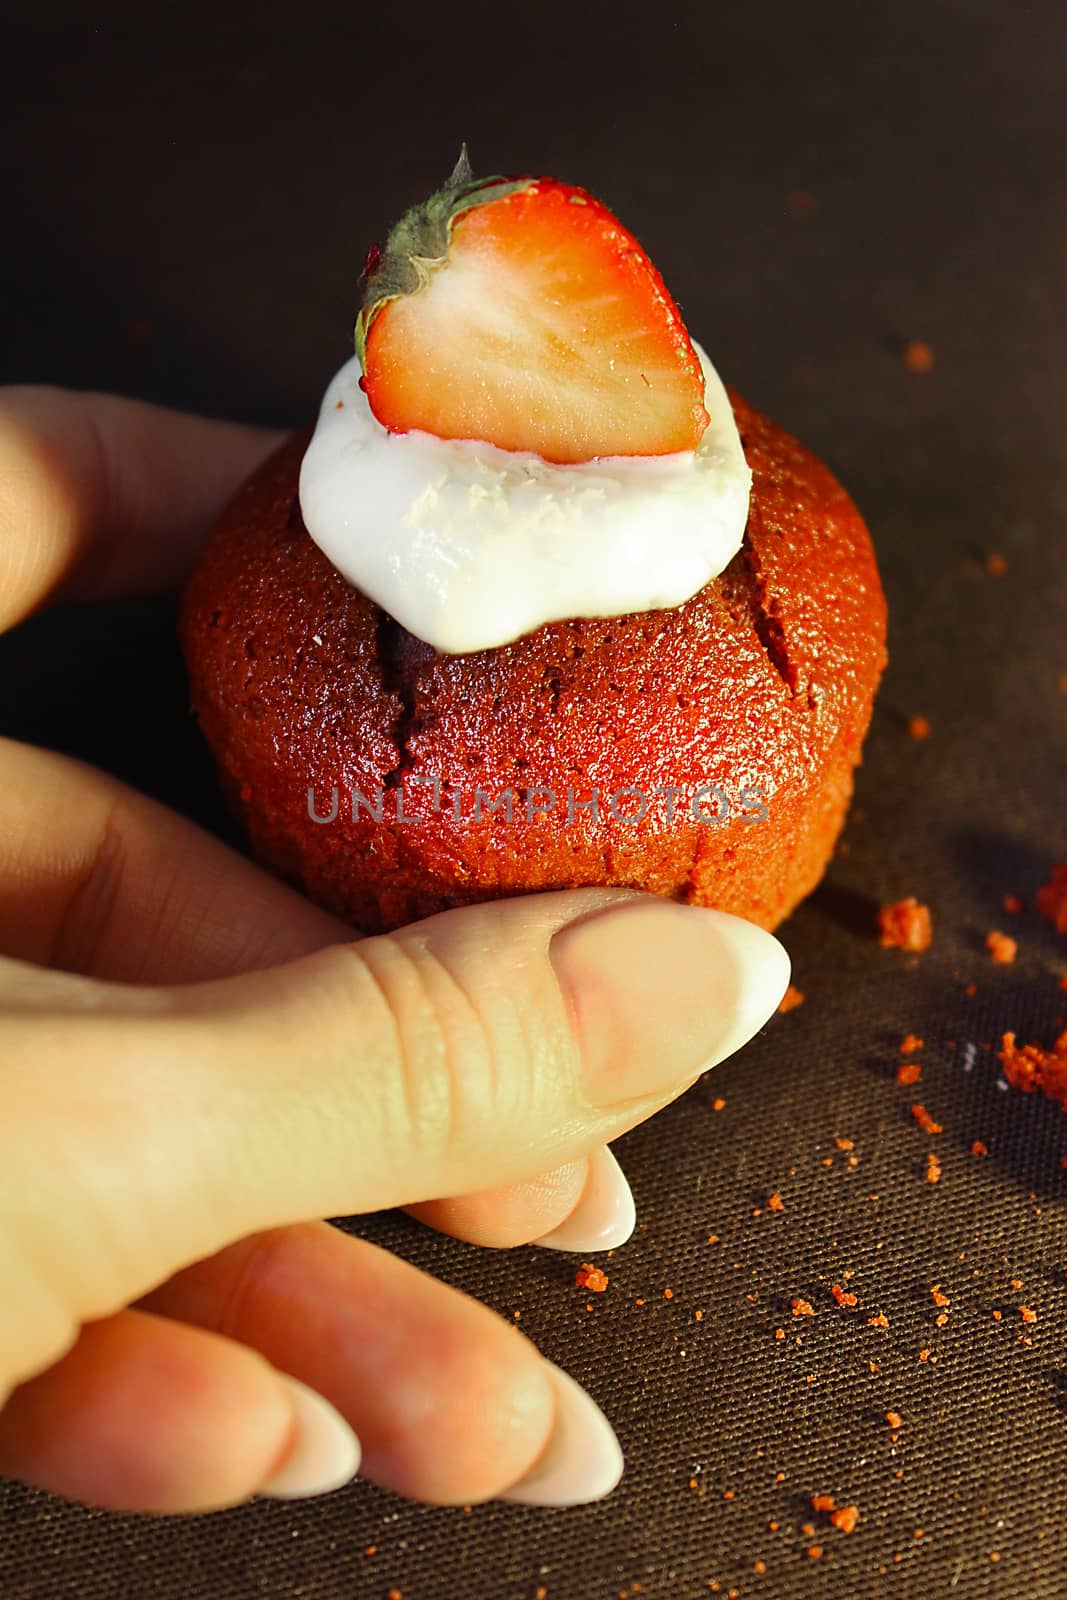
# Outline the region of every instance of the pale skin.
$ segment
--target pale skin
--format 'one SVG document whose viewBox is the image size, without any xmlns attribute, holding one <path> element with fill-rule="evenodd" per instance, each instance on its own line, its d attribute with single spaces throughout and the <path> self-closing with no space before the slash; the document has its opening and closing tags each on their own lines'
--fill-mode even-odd
<svg viewBox="0 0 1067 1600">
<path fill-rule="evenodd" d="M 622 891 L 574 890 L 446 913 L 387 937 L 365 940 L 187 822 L 103 774 L 54 754 L 0 740 L 0 1389 L 0 1473 L 94 1504 L 153 1512 L 208 1510 L 264 1493 L 294 1496 L 335 1487 L 359 1471 L 401 1495 L 453 1505 L 502 1496 L 563 1504 L 609 1492 L 619 1472 L 609 1425 L 565 1384 L 518 1329 L 464 1295 L 319 1219 L 401 1205 L 441 1232 L 493 1248 L 540 1240 L 561 1248 L 595 1227 L 622 1183 L 605 1147 L 742 1044 L 775 1008 L 789 974 L 778 942 L 743 923 Z M 0 628 L 8 628 L 52 600 L 128 594 L 177 585 L 218 508 L 275 441 L 273 435 L 99 396 L 19 388 L 0 392 Z"/>
</svg>

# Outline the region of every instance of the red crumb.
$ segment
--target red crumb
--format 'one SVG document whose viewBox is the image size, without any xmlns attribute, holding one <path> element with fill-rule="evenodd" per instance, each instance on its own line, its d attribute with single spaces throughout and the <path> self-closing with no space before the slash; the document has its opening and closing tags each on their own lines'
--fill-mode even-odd
<svg viewBox="0 0 1067 1600">
<path fill-rule="evenodd" d="M 784 1340 L 786 1336 L 783 1328 L 780 1327 L 775 1329 L 774 1338 L 775 1336 L 776 1341 L 780 1341 Z"/>
<path fill-rule="evenodd" d="M 843 1307 L 853 1307 L 857 1305 L 858 1301 L 856 1295 L 846 1291 L 839 1285 L 835 1283 L 831 1287 L 831 1293 L 837 1304 Z"/>
<path fill-rule="evenodd" d="M 926 740 L 931 735 L 931 724 L 925 716 L 917 714 L 910 717 L 907 726 L 908 733 L 911 738 L 918 741 Z"/>
<path fill-rule="evenodd" d="M 364 1553 L 366 1557 L 373 1557 L 377 1552 L 377 1547 L 373 1544 L 365 1547 Z"/>
<path fill-rule="evenodd" d="M 837 1148 L 842 1151 L 851 1151 L 854 1147 L 854 1141 L 848 1138 L 836 1137 L 834 1141 Z"/>
<path fill-rule="evenodd" d="M 1017 941 L 998 930 L 993 930 L 988 933 L 986 940 L 986 946 L 994 962 L 998 964 L 1010 964 L 1014 962 L 1018 948 Z"/>
<path fill-rule="evenodd" d="M 936 1135 L 943 1132 L 943 1127 L 933 1119 L 923 1105 L 916 1103 L 911 1106 L 911 1113 L 921 1128 L 929 1134 Z"/>
<path fill-rule="evenodd" d="M 920 1081 L 922 1073 L 921 1063 L 917 1062 L 906 1062 L 899 1065 L 896 1076 L 898 1082 L 903 1085 L 910 1086 Z"/>
<path fill-rule="evenodd" d="M 779 1012 L 784 1013 L 788 1012 L 804 1003 L 805 996 L 801 990 L 790 984 L 787 988 L 777 1008 Z"/>
<path fill-rule="evenodd" d="M 779 1531 L 779 1523 L 772 1519 L 768 1524 L 769 1531 L 774 1532 Z"/>
<path fill-rule="evenodd" d="M 927 343 L 921 340 L 910 340 L 906 345 L 903 352 L 904 363 L 908 370 L 915 374 L 924 374 L 930 372 L 935 364 L 935 354 L 933 348 Z"/>
<path fill-rule="evenodd" d="M 935 1319 L 935 1325 L 940 1328 L 946 1326 L 948 1321 L 948 1313 L 943 1311 L 939 1313 Z"/>
<path fill-rule="evenodd" d="M 890 1427 L 895 1431 L 900 1429 L 902 1425 L 902 1418 L 900 1414 L 894 1411 L 888 1411 L 886 1414 L 886 1420 Z"/>
<path fill-rule="evenodd" d="M 769 1209 L 775 1212 L 782 1212 L 785 1208 L 782 1196 L 776 1192 L 769 1195 L 768 1204 Z"/>
<path fill-rule="evenodd" d="M 788 213 L 794 220 L 807 221 L 815 217 L 818 212 L 818 199 L 813 193 L 803 190 L 794 190 L 789 193 L 786 200 L 786 208 Z"/>
<path fill-rule="evenodd" d="M 988 575 L 995 577 L 1001 577 L 1005 575 L 1008 569 L 1008 564 L 1004 556 L 998 552 L 990 552 L 985 559 L 985 569 Z"/>
<path fill-rule="evenodd" d="M 704 1314 L 703 1310 L 699 1309 L 694 1311 L 694 1321 L 700 1322 L 703 1320 Z"/>
<path fill-rule="evenodd" d="M 884 1314 L 881 1313 L 868 1319 L 868 1324 L 873 1327 L 889 1329 L 889 1322 Z"/>
<path fill-rule="evenodd" d="M 894 947 L 909 951 L 922 951 L 928 948 L 932 940 L 932 923 L 929 909 L 912 895 L 899 901 L 881 907 L 878 912 L 879 943 L 885 948 Z"/>
<path fill-rule="evenodd" d="M 927 1163 L 926 1178 L 928 1182 L 933 1183 L 939 1182 L 941 1177 L 942 1171 L 940 1159 L 935 1153 L 929 1152 L 927 1159 Z"/>
<path fill-rule="evenodd" d="M 919 1353 L 919 1361 L 925 1363 L 930 1358 L 930 1350 L 927 1348 L 922 1348 Z"/>
<path fill-rule="evenodd" d="M 712 1111 L 719 1112 L 725 1108 L 726 1104 L 726 1100 L 721 1097 L 716 1097 L 712 1103 Z"/>
<path fill-rule="evenodd" d="M 1020 1290 L 1023 1286 L 1022 1280 L 1013 1278 L 1010 1282 L 1013 1290 Z"/>
<path fill-rule="evenodd" d="M 644 1306 L 646 1302 L 645 1298 L 641 1297 L 637 1297 L 634 1302 L 636 1306 L 640 1307 Z"/>
<path fill-rule="evenodd" d="M 925 1047 L 925 1041 L 914 1034 L 908 1033 L 901 1042 L 899 1049 L 902 1054 L 911 1054 Z"/>
<path fill-rule="evenodd" d="M 723 1490 L 723 1500 L 730 1501 L 735 1498 L 735 1491 L 731 1489 Z"/>
<path fill-rule="evenodd" d="M 1038 890 L 1035 901 L 1036 908 L 1044 916 L 1053 922 L 1059 932 L 1067 934 L 1067 863 L 1060 863 L 1052 866 L 1050 880 Z"/>
<path fill-rule="evenodd" d="M 388 1600 L 403 1600 L 402 1592 L 398 1589 L 393 1588 L 388 1593 Z"/>
<path fill-rule="evenodd" d="M 994 1309 L 991 1314 L 993 1320 L 1000 1322 L 1002 1319 L 1002 1312 L 998 1309 Z"/>
<path fill-rule="evenodd" d="M 668 1300 L 673 1299 L 673 1288 L 668 1287 L 663 1290 L 663 1297 Z"/>
<path fill-rule="evenodd" d="M 807 1551 L 808 1557 L 814 1560 L 820 1559 L 823 1553 L 821 1545 L 811 1545 Z"/>
<path fill-rule="evenodd" d="M 845 1534 L 850 1534 L 855 1528 L 859 1520 L 858 1508 L 852 1504 L 838 1509 L 832 1513 L 830 1520 L 833 1526 Z"/>
<path fill-rule="evenodd" d="M 1061 1102 L 1067 1110 L 1067 1030 L 1059 1036 L 1050 1052 L 1033 1043 L 1020 1047 L 1015 1044 L 1016 1035 L 1010 1032 L 1002 1035 L 1002 1048 L 997 1054 L 1007 1080 L 1013 1087 L 1029 1094 L 1040 1088 L 1051 1099 Z"/>
<path fill-rule="evenodd" d="M 1060 978 L 1059 986 L 1061 990 L 1067 991 L 1067 971 Z"/>
<path fill-rule="evenodd" d="M 810 1317 L 814 1315 L 814 1310 L 810 1303 L 801 1298 L 796 1298 L 791 1303 L 791 1309 L 794 1317 L 806 1316 Z"/>
<path fill-rule="evenodd" d="M 950 1303 L 949 1297 L 943 1293 L 939 1284 L 934 1284 L 931 1289 L 931 1296 L 935 1304 L 939 1307 L 947 1307 Z"/>
<path fill-rule="evenodd" d="M 977 1157 L 983 1157 L 988 1156 L 989 1152 L 987 1145 L 982 1140 L 975 1140 L 971 1147 L 971 1153 Z"/>
<path fill-rule="evenodd" d="M 753 1569 L 755 1574 L 762 1575 L 766 1573 L 766 1564 L 761 1560 L 757 1559 L 754 1563 Z"/>
<path fill-rule="evenodd" d="M 577 1286 L 598 1293 L 605 1292 L 610 1282 L 608 1275 L 600 1269 L 588 1263 L 584 1263 L 576 1274 L 575 1281 Z"/>
<path fill-rule="evenodd" d="M 539 1585 L 535 1591 L 535 1600 L 547 1600 L 548 1591 L 544 1585 Z"/>
<path fill-rule="evenodd" d="M 1037 1311 L 1027 1307 L 1021 1307 L 1020 1312 L 1021 1318 L 1023 1322 L 1028 1323 L 1036 1322 L 1038 1315 Z"/>
<path fill-rule="evenodd" d="M 824 1495 L 817 1495 L 812 1497 L 811 1503 L 812 1509 L 816 1512 L 834 1512 L 836 1503 L 832 1496 Z"/>
<path fill-rule="evenodd" d="M 1024 908 L 1023 901 L 1018 895 L 1009 892 L 1004 895 L 1002 901 L 1002 907 L 1005 912 L 1015 915 L 1021 913 Z"/>
<path fill-rule="evenodd" d="M 969 997 L 973 997 L 977 992 L 977 987 L 975 983 L 969 982 L 964 989 L 964 994 Z"/>
</svg>

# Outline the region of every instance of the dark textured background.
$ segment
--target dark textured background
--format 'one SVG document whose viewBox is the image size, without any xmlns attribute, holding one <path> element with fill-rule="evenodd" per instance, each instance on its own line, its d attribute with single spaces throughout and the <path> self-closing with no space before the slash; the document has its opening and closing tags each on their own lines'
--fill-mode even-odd
<svg viewBox="0 0 1067 1600">
<path fill-rule="evenodd" d="M 714 1580 L 749 1600 L 1054 1599 L 1067 1594 L 1067 1124 L 1058 1108 L 1002 1090 L 991 1046 L 1007 1026 L 1050 1043 L 1066 1009 L 1067 941 L 1031 911 L 1006 919 L 1002 894 L 1031 896 L 1066 849 L 1067 599 L 1065 77 L 1067 29 L 1061 4 L 946 1 L 856 5 L 442 5 L 422 15 L 261 3 L 234 21 L 215 6 L 31 8 L 4 22 L 2 376 L 117 389 L 212 412 L 280 422 L 305 418 L 347 349 L 356 273 L 368 242 L 448 170 L 463 136 L 481 169 L 553 171 L 599 192 L 641 236 L 725 376 L 827 458 L 869 516 L 890 597 L 892 661 L 876 712 L 852 822 L 826 884 L 783 930 L 808 1001 L 620 1148 L 642 1219 L 588 1312 L 569 1259 L 534 1251 L 484 1254 L 385 1217 L 367 1231 L 498 1307 L 592 1389 L 622 1434 L 629 1471 L 609 1502 L 577 1511 L 418 1509 L 362 1485 L 309 1505 L 262 1504 L 184 1523 L 88 1513 L 11 1486 L 0 1499 L 0 1595 L 7 1600 L 386 1600 L 532 1600 L 541 1585 L 550 1600 L 696 1600 Z M 207 761 L 186 718 L 170 602 L 92 609 L 36 622 L 0 643 L 0 728 L 80 753 L 224 828 Z M 920 960 L 880 950 L 869 932 L 873 904 L 911 892 L 932 904 L 937 938 Z M 943 1124 L 941 1184 L 924 1181 L 928 1148 L 893 1077 L 906 1030 L 924 1036 L 922 1099 Z M 810 1513 L 809 1496 L 825 1491 L 861 1507 L 861 1525 L 846 1537 Z M 983 935 L 1009 921 L 1022 946 L 1015 967 L 992 966 Z M 901 351 L 915 337 L 935 347 L 934 371 L 909 373 Z M 828 1288 L 851 1270 L 858 1311 L 837 1310 Z M 933 1282 L 951 1297 L 948 1325 L 934 1326 Z M 914 711 L 934 724 L 925 745 L 904 731 Z M 814 1320 L 789 1317 L 795 1295 L 815 1306 Z M 1001 579 L 983 567 L 994 549 L 1008 560 Z M 884 1413 L 905 1419 L 895 1447 Z"/>
</svg>

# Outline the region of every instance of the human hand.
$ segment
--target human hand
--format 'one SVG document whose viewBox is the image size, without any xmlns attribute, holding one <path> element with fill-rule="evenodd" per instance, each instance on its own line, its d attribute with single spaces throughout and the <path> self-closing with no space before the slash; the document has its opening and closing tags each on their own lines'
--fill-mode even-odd
<svg viewBox="0 0 1067 1600">
<path fill-rule="evenodd" d="M 56 755 L 0 740 L 0 1295 L 0 1471 L 96 1504 L 147 1511 L 209 1510 L 256 1494 L 299 1495 L 331 1488 L 361 1470 L 401 1494 L 452 1504 L 494 1497 L 562 1505 L 608 1493 L 622 1467 L 614 1436 L 595 1404 L 512 1327 L 472 1300 L 318 1218 L 403 1205 L 440 1230 L 490 1246 L 532 1241 L 585 1252 L 621 1241 L 632 1225 L 632 1202 L 606 1143 L 665 1104 L 762 1026 L 786 987 L 789 962 L 775 939 L 737 919 L 615 890 L 545 894 L 449 912 L 385 937 L 364 940 L 185 821 L 100 773 Z M 9 626 L 49 598 L 126 593 L 179 580 L 218 505 L 273 442 L 269 436 L 102 397 L 16 389 L 0 396 L 0 626 Z"/>
</svg>

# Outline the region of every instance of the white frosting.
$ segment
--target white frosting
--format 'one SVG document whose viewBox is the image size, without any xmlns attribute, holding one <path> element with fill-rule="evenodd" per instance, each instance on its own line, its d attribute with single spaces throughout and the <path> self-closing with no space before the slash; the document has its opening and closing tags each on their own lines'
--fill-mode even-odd
<svg viewBox="0 0 1067 1600">
<path fill-rule="evenodd" d="M 298 492 L 308 533 L 340 572 L 414 634 L 443 652 L 458 654 L 503 645 L 551 621 L 577 617 L 604 617 L 678 606 L 724 569 L 740 546 L 747 520 L 751 478 L 725 389 L 702 349 L 696 346 L 706 379 L 705 404 L 711 420 L 696 450 L 657 457 L 608 456 L 579 464 L 554 465 L 531 453 L 509 451 L 478 441 L 442 439 L 425 432 L 391 433 L 375 418 L 359 385 L 360 365 L 355 357 L 342 367 L 326 391 L 315 432 L 303 461 Z"/>
</svg>

